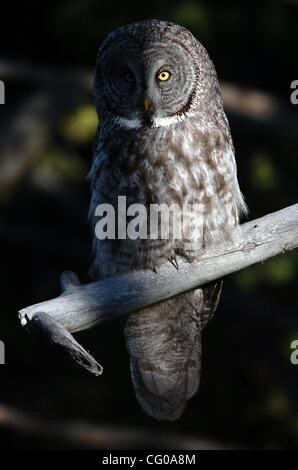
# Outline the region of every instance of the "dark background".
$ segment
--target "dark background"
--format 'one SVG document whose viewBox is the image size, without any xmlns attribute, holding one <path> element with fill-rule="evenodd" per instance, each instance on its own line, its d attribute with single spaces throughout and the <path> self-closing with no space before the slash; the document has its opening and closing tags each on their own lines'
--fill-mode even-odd
<svg viewBox="0 0 298 470">
<path fill-rule="evenodd" d="M 94 65 L 98 47 L 105 34 L 124 23 L 155 17 L 176 22 L 187 27 L 201 40 L 215 63 L 222 87 L 235 145 L 240 184 L 250 210 L 249 218 L 253 219 L 297 202 L 298 145 L 298 107 L 290 103 L 290 82 L 298 79 L 297 60 L 298 34 L 298 1 L 226 2 L 205 1 L 133 2 L 86 0 L 68 0 L 36 3 L 29 0 L 22 3 L 12 3 L 1 12 L 0 55 L 0 78 L 6 84 L 6 104 L 0 108 L 0 338 L 6 344 L 6 365 L 0 365 L 0 448 L 62 448 L 211 447 L 298 448 L 298 367 L 290 364 L 290 342 L 298 337 L 297 298 L 297 250 L 231 276 L 227 279 L 217 314 L 204 332 L 202 386 L 181 419 L 174 423 L 160 423 L 147 417 L 137 405 L 130 381 L 129 364 L 120 324 L 116 321 L 76 336 L 104 367 L 104 376 L 94 378 L 33 341 L 19 325 L 17 313 L 20 308 L 59 295 L 58 275 L 65 269 L 75 270 L 86 283 L 91 256 L 89 228 L 87 222 L 89 192 L 86 175 L 90 166 L 96 119 L 90 92 Z"/>
</svg>

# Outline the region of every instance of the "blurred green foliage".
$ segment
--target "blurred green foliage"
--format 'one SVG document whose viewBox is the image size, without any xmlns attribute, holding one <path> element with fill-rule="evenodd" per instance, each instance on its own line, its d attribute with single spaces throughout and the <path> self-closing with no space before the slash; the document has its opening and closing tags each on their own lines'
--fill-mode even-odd
<svg viewBox="0 0 298 470">
<path fill-rule="evenodd" d="M 266 408 L 269 417 L 277 420 L 281 420 L 286 418 L 290 415 L 291 409 L 290 402 L 287 391 L 283 388 L 280 387 L 276 388 L 270 389 L 270 393 L 267 399 Z"/>
<path fill-rule="evenodd" d="M 42 154 L 41 154 L 36 166 L 39 169 L 57 178 L 66 180 L 64 182 L 71 181 L 83 181 L 88 173 L 88 169 L 87 162 L 82 161 L 82 160 L 78 154 L 64 150 L 62 151 L 59 147 L 55 146 L 50 148 Z"/>
<path fill-rule="evenodd" d="M 254 152 L 251 158 L 251 180 L 254 187 L 257 191 L 272 191 L 277 189 L 279 185 L 279 178 L 278 171 L 275 166 L 273 160 L 272 156 L 268 154 L 260 152 Z"/>
<path fill-rule="evenodd" d="M 259 284 L 260 288 L 263 283 L 275 285 L 293 283 L 297 280 L 298 264 L 298 255 L 297 251 L 294 251 L 271 259 L 263 263 L 252 266 L 235 274 L 235 279 L 240 287 L 253 289 Z"/>
<path fill-rule="evenodd" d="M 206 37 L 210 32 L 210 9 L 205 5 L 193 2 L 186 2 L 172 9 L 171 20 L 176 23 L 183 25 L 187 25 L 188 29 L 194 29 L 200 31 L 200 34 Z"/>
<path fill-rule="evenodd" d="M 98 122 L 97 114 L 93 105 L 87 104 L 82 106 L 73 112 L 72 114 L 65 117 L 60 124 L 59 128 L 62 135 L 75 144 L 82 144 L 87 143 L 93 140 Z"/>
</svg>

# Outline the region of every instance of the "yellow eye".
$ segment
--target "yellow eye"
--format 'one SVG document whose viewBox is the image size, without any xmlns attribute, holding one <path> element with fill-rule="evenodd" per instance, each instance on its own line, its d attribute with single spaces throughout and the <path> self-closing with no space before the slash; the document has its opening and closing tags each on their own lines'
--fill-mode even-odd
<svg viewBox="0 0 298 470">
<path fill-rule="evenodd" d="M 169 71 L 164 70 L 162 71 L 158 74 L 157 79 L 160 81 L 168 81 L 171 75 Z"/>
</svg>

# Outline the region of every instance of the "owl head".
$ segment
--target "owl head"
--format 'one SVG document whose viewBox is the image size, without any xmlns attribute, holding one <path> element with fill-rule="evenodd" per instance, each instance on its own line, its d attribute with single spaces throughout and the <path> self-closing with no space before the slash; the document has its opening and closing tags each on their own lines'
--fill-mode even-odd
<svg viewBox="0 0 298 470">
<path fill-rule="evenodd" d="M 111 120 L 121 126 L 126 128 L 166 126 L 183 120 L 193 112 L 198 112 L 199 109 L 212 108 L 212 101 L 218 100 L 219 96 L 218 84 L 214 67 L 205 49 L 188 30 L 172 23 L 155 20 L 148 20 L 121 27 L 108 35 L 101 46 L 98 53 L 94 86 L 94 98 L 98 114 L 102 120 Z"/>
</svg>

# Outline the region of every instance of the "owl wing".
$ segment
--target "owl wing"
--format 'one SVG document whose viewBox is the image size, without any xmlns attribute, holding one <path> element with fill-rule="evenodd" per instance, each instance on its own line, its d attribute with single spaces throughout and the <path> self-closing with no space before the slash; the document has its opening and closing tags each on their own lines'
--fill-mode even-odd
<svg viewBox="0 0 298 470">
<path fill-rule="evenodd" d="M 96 136 L 93 147 L 93 156 L 91 169 L 88 175 L 91 191 L 91 197 L 88 217 L 91 229 L 91 233 L 94 234 L 93 239 L 93 262 L 89 271 L 90 276 L 94 279 L 98 279 L 101 277 L 100 262 L 103 262 L 105 257 L 104 253 L 101 255 L 105 245 L 95 236 L 95 228 L 96 220 L 95 215 L 96 207 L 103 202 L 102 197 L 102 185 L 104 188 L 103 181 L 103 170 L 107 157 L 103 149 L 103 145 L 101 137 L 101 127 L 99 124 L 96 132 Z"/>
<path fill-rule="evenodd" d="M 95 188 L 95 185 L 97 180 L 104 161 L 105 159 L 105 153 L 104 153 L 102 148 L 101 133 L 101 128 L 100 123 L 97 127 L 95 140 L 94 141 L 93 148 L 92 152 L 93 156 L 91 169 L 89 173 L 88 178 L 90 182 L 92 192 Z"/>
<path fill-rule="evenodd" d="M 209 283 L 203 287 L 203 300 L 204 304 L 202 312 L 200 316 L 202 330 L 212 318 L 217 308 L 222 289 L 223 284 L 223 280 L 218 280 L 213 283 Z"/>
</svg>

